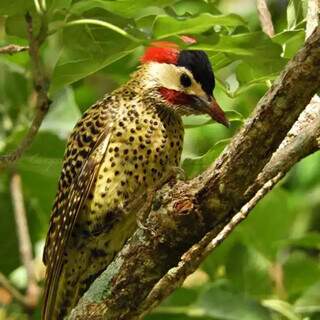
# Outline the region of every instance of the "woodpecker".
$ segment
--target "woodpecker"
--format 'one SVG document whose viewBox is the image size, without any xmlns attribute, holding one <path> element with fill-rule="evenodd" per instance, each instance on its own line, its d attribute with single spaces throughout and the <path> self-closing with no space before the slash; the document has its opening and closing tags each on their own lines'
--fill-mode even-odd
<svg viewBox="0 0 320 320">
<path fill-rule="evenodd" d="M 216 121 L 228 127 L 228 120 L 213 96 L 215 78 L 208 58 L 205 52 L 192 50 L 180 50 L 178 46 L 169 42 L 155 42 L 148 47 L 141 59 L 141 65 L 126 84 L 105 97 L 87 110 L 76 125 L 68 141 L 63 163 L 63 167 L 53 208 L 42 261 L 47 267 L 42 315 L 42 320 L 61 320 L 68 314 L 91 284 L 105 269 L 137 227 L 137 211 L 143 204 L 147 192 L 157 189 L 175 174 L 175 169 L 179 166 L 182 149 L 184 131 L 181 116 L 195 114 L 207 114 Z"/>
</svg>

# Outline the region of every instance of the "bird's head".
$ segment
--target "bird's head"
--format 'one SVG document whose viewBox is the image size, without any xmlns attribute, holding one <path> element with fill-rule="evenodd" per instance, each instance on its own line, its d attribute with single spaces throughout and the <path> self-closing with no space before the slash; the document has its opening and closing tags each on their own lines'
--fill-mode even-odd
<svg viewBox="0 0 320 320">
<path fill-rule="evenodd" d="M 226 126 L 229 126 L 229 122 L 226 117 L 224 112 L 218 104 L 213 96 L 213 92 L 215 85 L 215 79 L 211 65 L 207 55 L 204 51 L 194 50 L 180 50 L 176 44 L 169 42 L 156 42 L 147 48 L 141 59 L 145 71 L 147 75 L 144 85 L 147 88 L 156 88 L 163 99 L 167 102 L 168 106 L 176 110 L 182 115 L 199 114 L 208 114 L 216 121 Z"/>
</svg>

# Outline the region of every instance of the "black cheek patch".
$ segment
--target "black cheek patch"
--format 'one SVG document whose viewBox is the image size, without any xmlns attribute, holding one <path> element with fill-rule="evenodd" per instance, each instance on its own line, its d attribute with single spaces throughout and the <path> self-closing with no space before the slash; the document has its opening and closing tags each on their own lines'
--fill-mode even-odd
<svg viewBox="0 0 320 320">
<path fill-rule="evenodd" d="M 195 80 L 201 84 L 203 90 L 211 97 L 213 90 L 215 86 L 215 80 L 211 65 L 207 55 L 204 51 L 196 50 L 182 50 L 179 55 L 178 59 L 177 66 L 181 66 L 186 68 L 191 71 Z"/>
</svg>

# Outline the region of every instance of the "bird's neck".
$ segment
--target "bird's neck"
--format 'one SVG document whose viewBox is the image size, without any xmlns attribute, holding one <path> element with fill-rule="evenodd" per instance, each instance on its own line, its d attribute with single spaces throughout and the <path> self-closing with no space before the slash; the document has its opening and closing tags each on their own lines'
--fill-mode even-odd
<svg viewBox="0 0 320 320">
<path fill-rule="evenodd" d="M 158 88 L 147 88 L 144 86 L 143 73 L 141 68 L 133 74 L 131 79 L 124 85 L 118 89 L 114 93 L 128 106 L 125 108 L 134 109 L 142 115 L 145 114 L 153 114 L 161 119 L 162 122 L 168 125 L 182 125 L 182 121 L 180 115 L 174 107 L 174 106 L 169 103 L 161 93 Z M 141 106 L 137 108 L 138 104 Z"/>
</svg>

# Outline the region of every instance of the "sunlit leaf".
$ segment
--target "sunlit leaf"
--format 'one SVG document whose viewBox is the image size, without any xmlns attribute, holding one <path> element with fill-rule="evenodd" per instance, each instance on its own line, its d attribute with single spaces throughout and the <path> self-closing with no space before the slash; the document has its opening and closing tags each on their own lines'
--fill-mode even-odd
<svg viewBox="0 0 320 320">
<path fill-rule="evenodd" d="M 217 142 L 213 147 L 209 149 L 209 151 L 202 156 L 193 158 L 187 158 L 183 161 L 182 166 L 185 171 L 188 175 L 190 177 L 192 177 L 200 173 L 206 169 L 218 156 L 229 142 L 229 139 L 228 139 Z"/>
<path fill-rule="evenodd" d="M 139 44 L 134 43 L 114 32 L 99 26 L 83 25 L 69 27 L 64 30 L 64 40 L 65 45 L 60 58 L 53 72 L 51 87 L 52 92 L 66 85 L 81 79 L 105 67 L 122 58 L 135 50 Z"/>
<path fill-rule="evenodd" d="M 283 45 L 288 41 L 292 39 L 294 39 L 301 34 L 302 34 L 304 38 L 305 33 L 304 29 L 297 29 L 295 30 L 286 30 L 277 34 L 276 35 L 272 37 L 272 41 L 279 44 Z"/>
<path fill-rule="evenodd" d="M 320 313 L 320 283 L 318 280 L 317 282 L 311 285 L 301 296 L 294 304 L 295 310 L 301 314 L 305 314 Z"/>
<path fill-rule="evenodd" d="M 285 317 L 285 319 L 292 320 L 302 320 L 302 318 L 295 312 L 294 307 L 290 304 L 284 301 L 280 300 L 273 299 L 271 300 L 267 300 L 263 301 L 263 305 L 271 310 L 276 312 Z"/>
<path fill-rule="evenodd" d="M 215 25 L 228 26 L 234 26 L 245 25 L 244 20 L 239 16 L 234 14 L 224 15 L 213 15 L 208 13 L 204 13 L 196 17 L 187 19 L 176 19 L 172 17 L 168 16 L 158 16 L 154 23 L 154 27 L 153 31 L 154 37 L 159 39 L 171 36 L 178 34 L 195 34 L 203 32 L 211 28 Z"/>
<path fill-rule="evenodd" d="M 249 33 L 245 33 L 234 35 L 221 35 L 217 43 L 199 43 L 191 47 L 195 49 L 205 50 L 210 53 L 213 52 L 221 52 L 228 53 L 234 55 L 256 57 L 258 61 L 263 60 L 279 58 L 281 53 L 281 46 L 272 42 L 266 35 L 261 32 L 253 32 Z M 252 45 L 254 42 L 254 46 Z"/>
<path fill-rule="evenodd" d="M 143 16 L 149 14 L 153 14 L 153 15 L 161 13 L 162 11 L 159 12 L 160 8 L 170 5 L 177 0 L 161 0 L 156 2 L 152 0 L 144 0 L 134 1 L 130 0 L 114 1 L 92 0 L 85 0 L 77 2 L 72 6 L 71 11 L 76 14 L 81 14 L 91 9 L 100 8 L 110 12 L 114 14 L 128 18 L 135 18 Z"/>
<path fill-rule="evenodd" d="M 221 14 L 221 13 L 216 7 L 213 3 L 208 2 L 201 0 L 181 0 L 183 1 L 179 1 L 173 5 L 173 8 L 177 15 L 181 16 L 184 15 L 194 15 L 199 14 L 205 12 L 209 12 L 212 14 Z"/>
<path fill-rule="evenodd" d="M 305 0 L 290 0 L 289 4 L 287 8 L 287 23 L 288 29 L 292 29 L 302 20 L 303 20 L 306 15 L 307 5 L 307 1 Z"/>
</svg>

